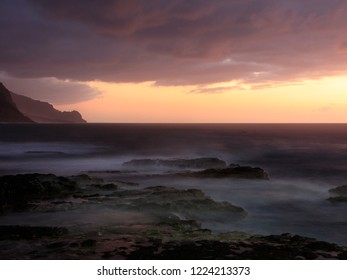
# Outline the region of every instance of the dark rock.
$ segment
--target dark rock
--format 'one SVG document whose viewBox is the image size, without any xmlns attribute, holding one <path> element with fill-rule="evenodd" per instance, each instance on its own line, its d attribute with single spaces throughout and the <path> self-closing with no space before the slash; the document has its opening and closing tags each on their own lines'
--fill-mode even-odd
<svg viewBox="0 0 347 280">
<path fill-rule="evenodd" d="M 227 163 L 217 158 L 197 158 L 195 159 L 166 159 L 168 160 L 160 159 L 141 159 L 133 160 L 123 163 L 123 166 L 128 167 L 136 168 L 163 167 L 173 168 L 190 169 L 195 169 L 218 168 L 225 168 Z"/>
<path fill-rule="evenodd" d="M 81 242 L 81 246 L 87 248 L 94 247 L 96 244 L 97 243 L 96 240 L 90 239 L 86 239 L 88 240 L 85 240 Z"/>
<path fill-rule="evenodd" d="M 209 237 L 198 240 L 176 240 L 165 242 L 158 240 L 150 246 L 141 246 L 136 250 L 129 253 L 126 257 L 128 259 L 150 259 L 154 260 L 161 259 L 172 259 L 176 260 L 195 259 L 204 259 L 213 260 L 217 259 L 252 260 L 279 260 L 312 259 L 346 259 L 347 253 L 347 248 L 326 242 L 318 241 L 314 239 L 290 234 L 281 234 L 283 235 L 259 236 L 252 236 L 240 241 L 232 239 L 221 241 L 218 235 L 213 238 Z"/>
<path fill-rule="evenodd" d="M 51 249 L 56 249 L 54 250 L 62 248 L 67 245 L 67 243 L 62 241 L 57 241 L 59 242 L 54 242 L 47 245 L 48 248 Z"/>
<path fill-rule="evenodd" d="M 53 238 L 65 235 L 69 232 L 67 229 L 62 227 L 40 227 L 22 226 L 16 225 L 12 226 L 9 225 L 5 226 L 0 226 L 0 240 L 9 239 L 35 239 L 39 238 L 48 237 Z"/>
<path fill-rule="evenodd" d="M 109 174 L 118 174 L 123 172 L 119 170 L 90 170 L 92 171 L 88 171 L 88 173 L 93 174 L 104 174 L 102 173 Z"/>
<path fill-rule="evenodd" d="M 172 220 L 168 220 L 161 224 L 172 226 L 171 227 L 180 232 L 189 232 L 201 230 L 201 224 L 199 223 L 195 220 L 186 220 L 174 219 L 170 219 Z M 211 231 L 208 232 L 211 233 Z"/>
<path fill-rule="evenodd" d="M 81 198 L 85 199 L 92 198 L 100 197 L 101 195 L 97 193 L 95 194 L 74 194 L 73 197 L 76 198 Z"/>
<path fill-rule="evenodd" d="M 131 160 L 123 163 L 122 165 L 126 167 L 131 167 L 136 168 L 147 167 L 160 166 L 159 161 L 160 160 L 150 159 L 139 159 L 135 160 Z"/>
<path fill-rule="evenodd" d="M 118 188 L 118 186 L 112 183 L 107 184 L 99 185 L 97 184 L 93 185 L 93 186 L 102 190 L 117 190 Z"/>
<path fill-rule="evenodd" d="M 335 251 L 339 249 L 339 246 L 335 244 L 322 241 L 313 241 L 311 242 L 304 247 L 307 248 L 313 251 Z"/>
<path fill-rule="evenodd" d="M 210 219 L 217 220 L 234 219 L 243 217 L 246 215 L 246 211 L 240 207 L 235 206 L 228 202 L 216 202 L 204 194 L 201 190 L 195 189 L 182 190 L 161 186 L 156 186 L 139 190 L 127 191 L 119 193 L 121 197 L 125 207 L 135 210 L 145 211 L 149 212 L 153 215 L 158 216 L 167 217 L 173 214 L 186 219 L 191 219 L 206 220 Z"/>
<path fill-rule="evenodd" d="M 131 182 L 118 180 L 115 182 L 117 182 L 124 185 L 133 186 L 137 186 L 140 184 L 135 182 Z"/>
<path fill-rule="evenodd" d="M 332 197 L 328 198 L 328 202 L 329 201 L 333 203 L 346 202 L 347 202 L 347 196 L 339 196 L 335 197 Z"/>
<path fill-rule="evenodd" d="M 69 179 L 76 182 L 76 183 L 81 184 L 87 185 L 94 184 L 98 184 L 103 183 L 103 179 L 95 177 L 90 177 L 89 175 L 85 174 L 79 174 L 81 175 L 77 175 L 68 177 L 68 179 Z"/>
<path fill-rule="evenodd" d="M 331 202 L 334 203 L 344 202 L 347 202 L 347 185 L 343 185 L 329 190 L 329 194 L 330 193 L 335 196 L 333 196 L 327 199 Z"/>
<path fill-rule="evenodd" d="M 343 185 L 338 187 L 337 187 L 329 190 L 330 193 L 336 195 L 342 196 L 346 196 L 347 198 L 347 185 Z"/>
<path fill-rule="evenodd" d="M 35 200 L 49 199 L 63 197 L 69 195 L 75 191 L 77 186 L 75 182 L 64 177 L 56 176 L 52 174 L 22 174 L 18 175 L 9 175 L 0 177 L 0 213 L 9 210 L 24 210 L 30 207 L 30 203 Z"/>
<path fill-rule="evenodd" d="M 51 204 L 57 205 L 68 204 L 72 204 L 72 202 L 68 201 L 52 201 Z"/>
<path fill-rule="evenodd" d="M 178 174 L 179 175 L 187 176 L 190 177 L 213 178 L 230 178 L 253 179 L 269 179 L 268 175 L 263 169 L 255 167 L 246 167 L 238 166 L 236 167 L 231 168 L 215 169 L 210 169 L 202 170 L 202 171 L 182 173 Z"/>
</svg>

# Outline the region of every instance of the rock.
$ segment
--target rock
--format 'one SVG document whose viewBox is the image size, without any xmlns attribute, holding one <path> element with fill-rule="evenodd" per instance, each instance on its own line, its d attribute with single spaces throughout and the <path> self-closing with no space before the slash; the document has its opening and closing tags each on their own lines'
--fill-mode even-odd
<svg viewBox="0 0 347 280">
<path fill-rule="evenodd" d="M 76 183 L 81 184 L 87 185 L 94 184 L 98 184 L 103 183 L 103 179 L 95 177 L 90 177 L 89 175 L 83 174 L 79 174 L 81 175 L 69 176 L 68 179 L 69 179 L 76 182 Z"/>
<path fill-rule="evenodd" d="M 21 226 L 17 225 L 11 226 L 12 225 L 8 225 L 6 226 L 0 226 L 0 240 L 9 239 L 35 239 L 39 238 L 48 237 L 53 238 L 65 235 L 69 232 L 68 231 L 67 229 L 62 227 L 41 227 Z"/>
<path fill-rule="evenodd" d="M 144 168 L 163 167 L 170 168 L 191 169 L 195 169 L 218 168 L 225 168 L 227 163 L 217 158 L 196 158 L 194 159 L 155 159 L 139 159 L 133 160 L 123 163 L 123 166 L 127 167 L 136 168 Z"/>
<path fill-rule="evenodd" d="M 88 239 L 86 240 L 85 240 L 81 242 L 81 246 L 87 248 L 94 247 L 96 245 L 97 241 L 93 239 Z"/>
<path fill-rule="evenodd" d="M 337 187 L 329 190 L 330 193 L 336 195 L 342 196 L 346 196 L 347 198 L 347 185 L 343 185 L 338 187 Z"/>
<path fill-rule="evenodd" d="M 109 184 L 97 184 L 93 185 L 93 186 L 102 190 L 117 190 L 118 188 L 118 186 L 112 183 L 107 183 Z"/>
<path fill-rule="evenodd" d="M 160 166 L 159 160 L 151 159 L 135 159 L 137 160 L 132 160 L 125 162 L 122 164 L 124 167 L 141 168 L 146 168 L 151 167 Z"/>
<path fill-rule="evenodd" d="M 335 197 L 331 197 L 327 199 L 329 201 L 333 203 L 346 202 L 347 202 L 347 196 L 339 196 Z"/>
<path fill-rule="evenodd" d="M 327 199 L 333 203 L 343 202 L 347 202 L 347 185 L 343 185 L 329 190 L 329 194 L 330 193 L 333 195 L 335 195 Z"/>
<path fill-rule="evenodd" d="M 0 177 L 0 212 L 4 212 L 8 210 L 24 210 L 30 208 L 30 203 L 35 200 L 49 199 L 63 197 L 69 195 L 75 191 L 77 187 L 76 182 L 64 177 L 56 176 L 52 174 L 21 174 L 19 175 L 9 175 Z"/>
<path fill-rule="evenodd" d="M 131 186 L 138 186 L 139 184 L 140 183 L 126 181 L 118 180 L 116 182 L 124 185 Z"/>
<path fill-rule="evenodd" d="M 220 169 L 207 169 L 200 171 L 183 173 L 177 174 L 180 175 L 186 176 L 190 177 L 207 178 L 229 178 L 252 179 L 263 179 L 267 180 L 269 179 L 268 175 L 263 169 L 255 167 L 251 167 L 235 166 L 237 167 L 232 167 Z"/>
<path fill-rule="evenodd" d="M 76 198 L 88 199 L 93 198 L 97 198 L 101 196 L 100 194 L 96 193 L 92 194 L 74 194 L 73 197 Z"/>
<path fill-rule="evenodd" d="M 200 239 L 191 240 L 187 239 L 183 240 L 170 240 L 166 242 L 159 240 L 153 242 L 151 246 L 140 246 L 138 249 L 131 252 L 125 257 L 128 259 L 149 259 L 153 260 L 162 259 L 171 259 L 178 260 L 195 259 L 204 260 L 202 259 L 214 260 L 218 259 L 247 260 L 284 260 L 307 259 L 315 260 L 316 259 L 346 259 L 347 251 L 345 247 L 330 243 L 319 241 L 315 239 L 291 234 L 281 234 L 283 235 L 255 236 L 245 237 L 241 240 L 237 240 L 233 239 L 232 234 L 230 239 L 223 239 L 218 235 L 200 237 Z"/>
<path fill-rule="evenodd" d="M 156 186 L 139 190 L 125 191 L 118 194 L 123 198 L 121 202 L 126 208 L 139 211 L 145 211 L 151 213 L 151 215 L 162 217 L 167 217 L 171 215 L 177 216 L 182 219 L 213 220 L 217 221 L 226 219 L 230 220 L 240 218 L 246 216 L 246 211 L 240 207 L 235 206 L 228 202 L 217 202 L 204 194 L 201 190 L 195 189 L 182 190 L 161 186 Z"/>
</svg>

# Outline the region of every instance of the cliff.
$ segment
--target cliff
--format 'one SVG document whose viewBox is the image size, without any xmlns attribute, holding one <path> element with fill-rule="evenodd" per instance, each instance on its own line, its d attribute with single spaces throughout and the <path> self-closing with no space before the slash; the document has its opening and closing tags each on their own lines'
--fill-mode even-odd
<svg viewBox="0 0 347 280">
<path fill-rule="evenodd" d="M 76 111 L 66 112 L 62 112 L 56 109 L 49 103 L 36 100 L 20 95 L 13 93 L 11 93 L 13 101 L 14 101 L 20 111 L 34 121 L 40 123 L 87 123 L 82 117 L 80 113 Z"/>
<path fill-rule="evenodd" d="M 16 94 L 11 92 L 0 82 L 0 123 L 86 123 L 79 112 L 75 111 L 67 112 L 62 112 L 54 108 L 50 103 L 37 100 L 24 96 Z"/>
<path fill-rule="evenodd" d="M 20 111 L 12 99 L 11 94 L 7 88 L 0 82 L 0 123 L 33 123 L 33 121 Z"/>
</svg>

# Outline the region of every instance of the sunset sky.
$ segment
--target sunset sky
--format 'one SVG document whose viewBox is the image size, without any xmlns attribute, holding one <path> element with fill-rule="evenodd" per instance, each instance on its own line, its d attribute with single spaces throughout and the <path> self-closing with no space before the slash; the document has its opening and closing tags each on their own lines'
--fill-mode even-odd
<svg viewBox="0 0 347 280">
<path fill-rule="evenodd" d="M 0 0 L 0 80 L 13 92 L 49 102 L 62 110 L 77 110 L 90 122 L 201 122 L 205 123 L 276 122 L 347 122 L 347 2 L 342 0 L 156 0 Z"/>
</svg>

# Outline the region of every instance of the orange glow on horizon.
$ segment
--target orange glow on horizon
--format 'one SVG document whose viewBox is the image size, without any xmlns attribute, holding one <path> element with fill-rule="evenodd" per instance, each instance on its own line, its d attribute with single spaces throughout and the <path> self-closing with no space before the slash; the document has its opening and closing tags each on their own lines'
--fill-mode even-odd
<svg viewBox="0 0 347 280">
<path fill-rule="evenodd" d="M 103 96 L 83 103 L 57 106 L 59 110 L 78 110 L 88 122 L 144 123 L 336 123 L 347 122 L 347 77 L 331 77 L 313 81 L 309 80 L 295 85 L 279 85 L 275 87 L 256 90 L 247 85 L 241 85 L 243 88 L 232 88 L 236 83 L 224 83 L 208 85 L 209 88 L 223 88 L 227 90 L 217 93 L 192 93 L 197 88 L 193 86 L 154 86 L 152 82 L 133 84 L 116 84 L 100 82 L 91 82 L 87 84 L 103 92 Z"/>
</svg>

